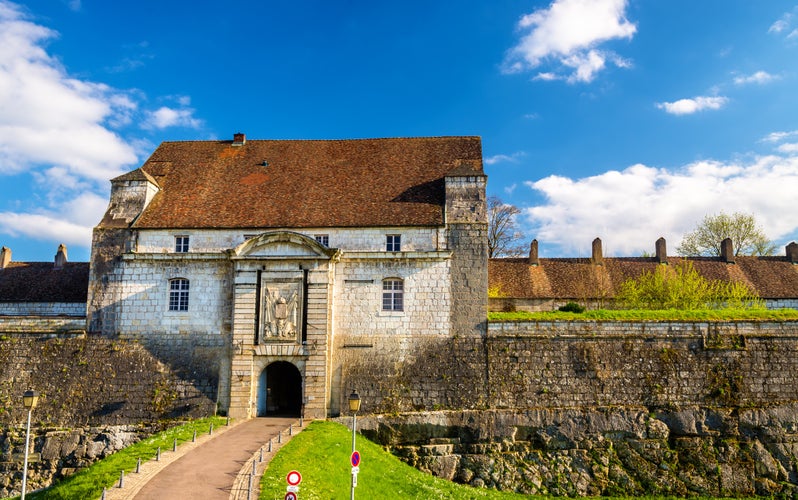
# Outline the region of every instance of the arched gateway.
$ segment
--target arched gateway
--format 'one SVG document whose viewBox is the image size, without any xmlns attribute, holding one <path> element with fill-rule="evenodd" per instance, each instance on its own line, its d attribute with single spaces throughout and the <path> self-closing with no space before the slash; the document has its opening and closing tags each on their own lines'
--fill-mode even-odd
<svg viewBox="0 0 798 500">
<path fill-rule="evenodd" d="M 278 361 L 268 365 L 260 374 L 258 387 L 257 416 L 279 416 L 300 417 L 302 412 L 302 378 L 300 372 L 291 362 Z"/>
</svg>

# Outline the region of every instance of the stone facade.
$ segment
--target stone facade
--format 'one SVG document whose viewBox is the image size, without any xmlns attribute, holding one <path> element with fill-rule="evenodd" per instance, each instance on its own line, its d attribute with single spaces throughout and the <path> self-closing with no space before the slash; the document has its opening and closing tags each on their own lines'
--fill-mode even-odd
<svg viewBox="0 0 798 500">
<path fill-rule="evenodd" d="M 217 214 L 160 212 L 185 187 L 170 178 L 196 165 L 173 166 L 202 148 L 212 148 L 221 164 L 236 157 L 238 171 L 226 167 L 219 172 L 228 177 L 205 182 L 229 183 L 241 193 L 241 186 L 279 185 L 279 175 L 297 186 L 304 181 L 295 177 L 304 167 L 296 162 L 280 171 L 273 147 L 282 148 L 283 160 L 296 159 L 313 164 L 321 142 L 289 141 L 163 145 L 142 168 L 114 180 L 108 211 L 94 232 L 88 303 L 88 331 L 139 342 L 175 370 L 218 381 L 217 392 L 208 395 L 235 418 L 288 412 L 318 419 L 340 413 L 352 388 L 369 392 L 377 374 L 362 371 L 380 359 L 383 382 L 403 377 L 409 360 L 418 358 L 419 348 L 432 353 L 464 337 L 479 344 L 485 336 L 487 303 L 486 196 L 478 138 L 435 138 L 331 142 L 325 162 L 346 164 L 335 175 L 363 176 L 345 196 L 354 199 L 362 195 L 364 207 L 345 199 L 314 214 L 312 207 L 292 206 L 296 196 L 274 189 L 251 199 L 269 218 L 259 227 L 241 206 L 232 206 Z M 426 386 L 412 398 L 455 404 L 457 389 Z M 174 210 L 184 210 L 197 191 L 186 188 L 186 197 Z M 247 154 L 262 164 L 262 156 L 270 156 L 269 166 L 250 167 Z M 230 197 L 220 191 L 221 198 L 208 198 L 206 203 L 220 207 Z M 272 220 L 300 221 L 306 225 L 272 225 Z M 463 366 L 481 366 L 478 353 Z M 319 176 L 321 165 L 307 175 Z M 206 176 L 213 166 L 195 174 Z M 383 404 L 374 396 L 371 406 Z"/>
</svg>

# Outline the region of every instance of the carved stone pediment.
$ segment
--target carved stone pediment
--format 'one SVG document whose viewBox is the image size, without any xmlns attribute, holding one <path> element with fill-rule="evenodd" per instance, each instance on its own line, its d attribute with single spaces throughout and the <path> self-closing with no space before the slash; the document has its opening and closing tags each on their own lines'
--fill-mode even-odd
<svg viewBox="0 0 798 500">
<path fill-rule="evenodd" d="M 266 232 L 251 238 L 230 251 L 230 258 L 234 260 L 252 259 L 335 259 L 339 250 L 328 248 L 320 244 L 314 239 L 296 232 L 286 231 Z"/>
</svg>

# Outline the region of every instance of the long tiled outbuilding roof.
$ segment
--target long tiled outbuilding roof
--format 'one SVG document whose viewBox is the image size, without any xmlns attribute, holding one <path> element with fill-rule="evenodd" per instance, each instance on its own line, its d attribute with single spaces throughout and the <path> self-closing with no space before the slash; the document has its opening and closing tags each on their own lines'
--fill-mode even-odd
<svg viewBox="0 0 798 500">
<path fill-rule="evenodd" d="M 12 262 L 0 270 L 0 302 L 56 302 L 77 303 L 86 302 L 87 298 L 89 275 L 89 262 L 74 262 L 65 263 L 61 269 L 55 269 L 53 262 Z"/>
<path fill-rule="evenodd" d="M 137 228 L 278 228 L 408 226 L 443 226 L 445 201 L 444 178 L 450 175 L 483 175 L 480 137 L 433 137 L 347 140 L 275 140 L 217 141 L 167 142 L 161 144 L 141 168 L 120 177 L 115 181 L 148 179 L 160 189 L 144 212 L 132 225 Z"/>
<path fill-rule="evenodd" d="M 603 265 L 596 265 L 588 258 L 540 258 L 538 265 L 530 265 L 527 258 L 513 258 L 491 259 L 489 263 L 489 285 L 505 297 L 532 299 L 576 299 L 613 298 L 621 283 L 630 278 L 637 278 L 645 272 L 654 270 L 658 264 L 655 258 L 603 258 Z M 727 263 L 718 258 L 703 257 L 687 258 L 698 272 L 707 279 L 727 281 L 743 281 L 753 288 L 762 299 L 798 298 L 798 265 L 794 265 L 784 257 L 743 257 L 737 256 L 734 263 Z M 674 265 L 682 259 L 674 257 L 667 260 Z"/>
</svg>

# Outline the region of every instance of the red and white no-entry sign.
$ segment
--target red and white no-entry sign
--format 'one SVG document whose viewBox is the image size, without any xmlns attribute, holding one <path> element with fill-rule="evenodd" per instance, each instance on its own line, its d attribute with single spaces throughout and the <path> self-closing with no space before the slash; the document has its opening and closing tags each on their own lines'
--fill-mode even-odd
<svg viewBox="0 0 798 500">
<path fill-rule="evenodd" d="M 287 474 L 286 479 L 288 484 L 292 486 L 295 486 L 301 483 L 302 478 L 300 473 L 296 470 L 292 470 Z M 286 499 L 287 500 L 287 496 Z"/>
</svg>

